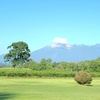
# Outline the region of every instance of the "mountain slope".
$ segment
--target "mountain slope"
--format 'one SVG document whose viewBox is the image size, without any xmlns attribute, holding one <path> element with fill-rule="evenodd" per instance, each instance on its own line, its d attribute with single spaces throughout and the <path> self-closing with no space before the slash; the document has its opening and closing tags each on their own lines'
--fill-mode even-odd
<svg viewBox="0 0 100 100">
<path fill-rule="evenodd" d="M 35 51 L 31 53 L 31 58 L 36 61 L 39 61 L 43 58 L 50 58 L 54 61 L 59 62 L 63 61 L 72 62 L 72 61 L 77 62 L 82 61 L 95 59 L 99 57 L 100 57 L 100 44 L 92 45 L 91 46 L 82 44 L 83 45 L 77 45 L 75 44 L 70 46 L 67 44 L 52 44 L 54 45 L 50 45 L 43 48 Z"/>
<path fill-rule="evenodd" d="M 0 56 L 0 63 L 4 63 L 4 54 L 3 54 L 1 55 Z"/>
</svg>

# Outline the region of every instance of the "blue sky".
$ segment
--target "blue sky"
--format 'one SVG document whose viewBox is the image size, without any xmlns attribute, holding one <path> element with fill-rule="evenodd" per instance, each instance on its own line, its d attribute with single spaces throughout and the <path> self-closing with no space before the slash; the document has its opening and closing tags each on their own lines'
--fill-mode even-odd
<svg viewBox="0 0 100 100">
<path fill-rule="evenodd" d="M 100 0 L 0 0 L 0 54 L 3 54 L 8 52 L 7 47 L 8 46 L 13 42 L 23 41 L 27 43 L 29 47 L 30 50 L 33 51 L 41 48 L 49 44 L 50 44 L 54 43 L 52 41 L 56 38 L 65 38 L 68 44 L 80 44 L 93 45 L 99 43 L 100 43 Z"/>
</svg>

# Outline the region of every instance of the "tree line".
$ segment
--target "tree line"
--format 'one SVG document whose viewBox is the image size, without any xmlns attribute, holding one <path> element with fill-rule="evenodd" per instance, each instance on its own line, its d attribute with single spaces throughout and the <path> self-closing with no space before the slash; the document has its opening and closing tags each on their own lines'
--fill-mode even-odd
<svg viewBox="0 0 100 100">
<path fill-rule="evenodd" d="M 20 67 L 33 69 L 31 70 L 55 70 L 60 71 L 75 72 L 80 71 L 95 72 L 100 72 L 100 58 L 99 58 L 95 60 L 86 61 L 80 62 L 52 62 L 52 60 L 51 59 L 47 59 L 43 58 L 40 62 L 36 62 L 33 60 L 31 60 L 25 64 L 18 66 Z"/>
</svg>

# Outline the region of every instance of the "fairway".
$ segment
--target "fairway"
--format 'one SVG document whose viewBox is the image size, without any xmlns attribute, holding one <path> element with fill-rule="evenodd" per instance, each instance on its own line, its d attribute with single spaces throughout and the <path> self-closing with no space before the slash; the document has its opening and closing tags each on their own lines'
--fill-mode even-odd
<svg viewBox="0 0 100 100">
<path fill-rule="evenodd" d="M 98 78 L 94 78 L 92 84 L 89 86 L 82 86 L 77 84 L 73 79 L 73 78 L 41 78 L 0 78 L 0 100 L 100 100 L 100 79 Z"/>
</svg>

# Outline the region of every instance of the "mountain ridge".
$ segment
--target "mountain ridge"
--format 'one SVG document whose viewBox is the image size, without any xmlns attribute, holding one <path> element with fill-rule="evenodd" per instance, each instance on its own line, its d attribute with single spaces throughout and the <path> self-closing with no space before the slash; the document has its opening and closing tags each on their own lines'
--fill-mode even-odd
<svg viewBox="0 0 100 100">
<path fill-rule="evenodd" d="M 72 61 L 77 62 L 86 60 L 90 60 L 98 58 L 100 55 L 100 44 L 90 45 L 83 45 L 85 44 L 79 45 L 75 44 L 73 45 L 63 44 L 59 43 L 61 44 L 57 43 L 59 44 L 52 44 L 44 47 L 38 50 L 32 52 L 31 54 L 31 58 L 35 60 L 35 61 L 39 61 L 43 58 L 47 58 L 46 59 L 50 58 L 54 61 L 59 62 L 63 61 L 74 62 Z"/>
</svg>

